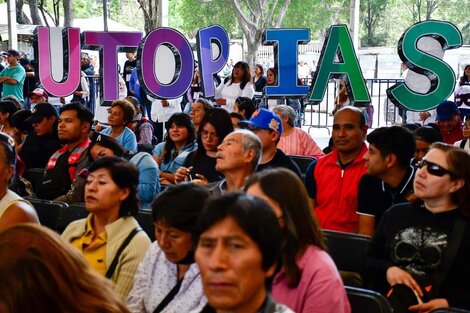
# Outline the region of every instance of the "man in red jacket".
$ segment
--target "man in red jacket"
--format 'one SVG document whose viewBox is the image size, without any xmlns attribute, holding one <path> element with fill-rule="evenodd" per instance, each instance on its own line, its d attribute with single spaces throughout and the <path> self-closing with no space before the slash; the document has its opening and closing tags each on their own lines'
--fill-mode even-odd
<svg viewBox="0 0 470 313">
<path fill-rule="evenodd" d="M 367 127 L 364 114 L 357 107 L 347 106 L 335 112 L 332 135 L 335 150 L 311 165 L 307 171 L 305 182 L 308 191 L 317 217 L 323 229 L 327 229 L 348 232 L 357 232 L 358 226 L 357 203 L 357 196 L 359 181 L 366 172 L 365 161 L 363 157 L 368 150 L 364 142 L 367 132 Z"/>
</svg>

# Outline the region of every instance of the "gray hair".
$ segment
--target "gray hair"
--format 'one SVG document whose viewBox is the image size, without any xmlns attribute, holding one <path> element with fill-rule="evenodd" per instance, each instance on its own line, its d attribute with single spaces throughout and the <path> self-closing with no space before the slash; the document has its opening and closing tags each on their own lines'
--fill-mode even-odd
<svg viewBox="0 0 470 313">
<path fill-rule="evenodd" d="M 203 106 L 206 113 L 209 110 L 214 108 L 212 103 L 208 100 L 204 98 L 198 98 L 198 99 L 194 101 L 194 103 L 198 102 L 202 104 L 203 104 Z"/>
<path fill-rule="evenodd" d="M 295 125 L 295 120 L 297 119 L 297 115 L 293 108 L 287 105 L 277 105 L 273 110 L 274 113 L 278 113 L 279 114 L 283 117 L 287 117 L 288 119 L 287 123 L 292 127 L 296 126 Z"/>
<path fill-rule="evenodd" d="M 255 157 L 253 158 L 252 165 L 254 171 L 255 171 L 261 158 L 262 146 L 262 144 L 260 140 L 253 132 L 246 129 L 238 129 L 233 132 L 235 134 L 240 134 L 242 135 L 242 139 L 243 149 L 244 152 L 251 151 L 255 152 Z"/>
</svg>

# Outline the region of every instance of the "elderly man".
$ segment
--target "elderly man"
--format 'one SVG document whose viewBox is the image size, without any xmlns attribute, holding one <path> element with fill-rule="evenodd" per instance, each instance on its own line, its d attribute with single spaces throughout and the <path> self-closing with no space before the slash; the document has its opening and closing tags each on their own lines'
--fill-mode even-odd
<svg viewBox="0 0 470 313">
<path fill-rule="evenodd" d="M 454 144 L 455 142 L 463 139 L 463 133 L 461 125 L 461 119 L 460 112 L 457 106 L 454 102 L 450 101 L 444 101 L 438 105 L 437 110 L 436 108 L 437 113 L 436 120 L 441 132 L 443 142 L 450 144 Z"/>
<path fill-rule="evenodd" d="M 355 107 L 347 106 L 338 110 L 334 116 L 332 136 L 336 150 L 311 165 L 307 170 L 305 183 L 318 219 L 322 228 L 327 229 L 348 232 L 357 232 L 358 228 L 357 201 L 357 196 L 359 181 L 366 171 L 365 161 L 363 157 L 368 150 L 364 142 L 367 132 L 367 127 L 365 117 L 361 110 Z"/>
<path fill-rule="evenodd" d="M 210 188 L 213 195 L 218 195 L 228 191 L 235 191 L 241 189 L 244 185 L 245 179 L 255 171 L 261 156 L 261 143 L 258 137 L 248 130 L 236 130 L 225 137 L 223 141 L 218 147 L 216 166 L 216 170 L 226 176 L 222 181 L 218 182 Z"/>
<path fill-rule="evenodd" d="M 276 270 L 276 264 L 280 257 L 281 231 L 276 217 L 269 205 L 260 199 L 254 198 L 241 193 L 228 193 L 211 201 L 199 218 L 198 228 L 199 238 L 195 254 L 195 259 L 200 270 L 203 286 L 208 302 L 201 312 L 266 313 L 292 313 L 290 309 L 273 301 L 266 288 L 268 280 L 273 277 Z"/>
<path fill-rule="evenodd" d="M 257 171 L 260 171 L 267 168 L 283 167 L 292 171 L 301 177 L 300 169 L 298 167 L 283 151 L 277 148 L 277 146 L 280 140 L 283 130 L 281 119 L 274 112 L 264 109 L 256 110 L 249 121 L 244 120 L 239 122 L 239 126 L 247 128 L 257 135 L 262 144 L 262 154 Z"/>
</svg>

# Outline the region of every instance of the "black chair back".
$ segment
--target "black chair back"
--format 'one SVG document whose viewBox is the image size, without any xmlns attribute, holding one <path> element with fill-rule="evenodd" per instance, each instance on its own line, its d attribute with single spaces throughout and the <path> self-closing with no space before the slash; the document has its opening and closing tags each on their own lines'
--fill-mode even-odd
<svg viewBox="0 0 470 313">
<path fill-rule="evenodd" d="M 70 205 L 63 211 L 63 212 L 59 219 L 58 224 L 58 230 L 61 234 L 69 224 L 74 221 L 85 218 L 87 217 L 89 213 L 83 203 L 74 203 Z"/>
<path fill-rule="evenodd" d="M 289 158 L 295 163 L 296 163 L 300 170 L 302 177 L 303 180 L 305 180 L 305 177 L 307 169 L 310 165 L 312 163 L 317 160 L 316 159 L 316 158 L 304 156 L 293 155 L 289 155 Z"/>
<path fill-rule="evenodd" d="M 431 311 L 431 313 L 470 313 L 470 311 L 462 309 L 456 308 L 442 308 L 438 309 Z"/>
<path fill-rule="evenodd" d="M 32 198 L 26 198 L 34 207 L 38 215 L 41 225 L 45 226 L 55 231 L 59 231 L 58 230 L 59 221 L 64 211 L 67 209 L 68 205 L 67 203 L 59 201 L 47 200 Z"/>
<path fill-rule="evenodd" d="M 45 169 L 43 168 L 29 168 L 23 173 L 22 177 L 28 180 L 31 184 L 34 192 L 36 193 L 37 189 L 37 188 L 42 181 L 44 174 Z"/>
<path fill-rule="evenodd" d="M 336 231 L 324 230 L 324 233 L 329 253 L 339 270 L 343 271 L 360 272 L 370 242 L 370 238 L 367 236 L 357 234 L 340 232 Z"/>
<path fill-rule="evenodd" d="M 147 234 L 151 240 L 151 241 L 155 241 L 155 233 L 154 228 L 153 217 L 151 211 L 145 211 L 141 210 L 136 217 L 135 217 L 141 227 Z"/>
<path fill-rule="evenodd" d="M 388 300 L 382 295 L 374 291 L 355 287 L 345 286 L 347 294 L 351 307 L 351 313 L 393 313 L 393 310 Z"/>
</svg>

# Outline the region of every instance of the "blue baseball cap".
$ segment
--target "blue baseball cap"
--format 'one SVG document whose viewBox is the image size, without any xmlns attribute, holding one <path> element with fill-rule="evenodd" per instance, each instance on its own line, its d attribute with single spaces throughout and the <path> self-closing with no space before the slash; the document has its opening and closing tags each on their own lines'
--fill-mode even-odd
<svg viewBox="0 0 470 313">
<path fill-rule="evenodd" d="M 450 101 L 444 101 L 439 104 L 436 109 L 437 113 L 436 118 L 437 121 L 443 121 L 450 120 L 455 114 L 460 113 L 457 106 L 454 102 Z"/>
<path fill-rule="evenodd" d="M 254 112 L 250 120 L 246 121 L 241 121 L 237 124 L 242 127 L 250 126 L 261 129 L 277 131 L 282 135 L 283 130 L 282 123 L 280 117 L 273 112 L 265 109 L 259 109 Z"/>
</svg>

